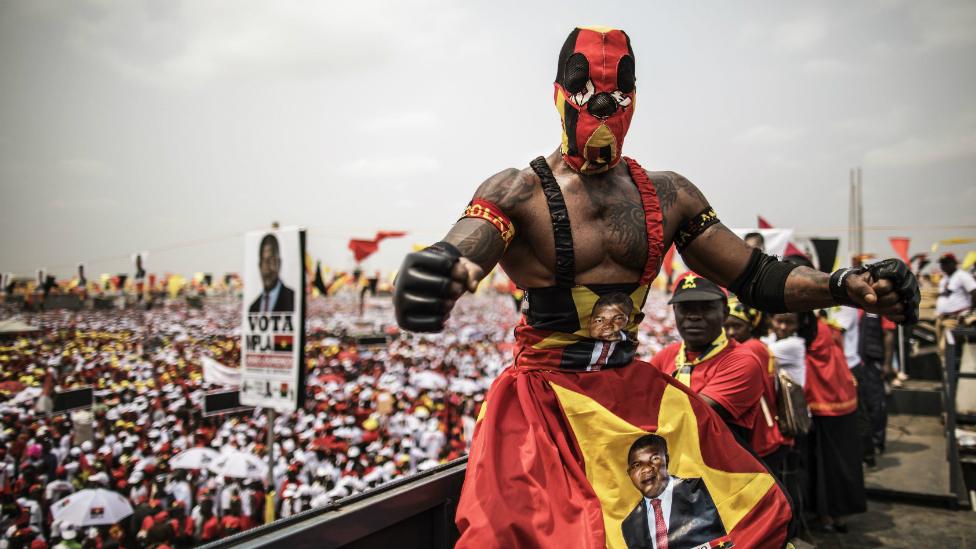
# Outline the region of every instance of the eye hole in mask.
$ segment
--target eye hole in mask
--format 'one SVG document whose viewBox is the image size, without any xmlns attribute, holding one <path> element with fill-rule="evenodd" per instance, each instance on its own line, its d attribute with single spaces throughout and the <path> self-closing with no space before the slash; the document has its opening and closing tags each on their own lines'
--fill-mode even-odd
<svg viewBox="0 0 976 549">
<path fill-rule="evenodd" d="M 573 53 L 566 62 L 564 73 L 563 87 L 571 94 L 576 94 L 583 92 L 589 79 L 589 64 L 587 58 L 581 53 Z"/>
<path fill-rule="evenodd" d="M 624 55 L 618 63 L 617 74 L 617 88 L 621 93 L 628 94 L 634 91 L 635 85 L 635 62 L 633 56 L 629 55 Z"/>
</svg>

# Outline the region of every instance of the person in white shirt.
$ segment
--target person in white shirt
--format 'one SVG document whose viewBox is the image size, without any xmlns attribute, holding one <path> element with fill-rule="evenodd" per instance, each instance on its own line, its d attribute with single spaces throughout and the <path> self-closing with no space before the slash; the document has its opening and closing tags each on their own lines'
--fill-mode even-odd
<svg viewBox="0 0 976 549">
<path fill-rule="evenodd" d="M 859 366 L 862 362 L 859 352 L 859 310 L 848 306 L 840 306 L 830 311 L 830 316 L 840 326 L 843 331 L 844 339 L 844 349 L 845 357 L 849 369 L 853 369 Z"/>
<path fill-rule="evenodd" d="M 968 272 L 958 268 L 958 261 L 952 253 L 946 253 L 939 260 L 939 265 L 944 274 L 939 283 L 939 296 L 936 303 L 936 311 L 941 316 L 956 316 L 972 308 L 976 298 L 976 279 Z"/>
<path fill-rule="evenodd" d="M 939 265 L 944 274 L 939 283 L 939 295 L 936 302 L 936 336 L 940 353 L 944 353 L 945 345 L 945 339 L 943 335 L 946 330 L 951 330 L 957 327 L 962 316 L 971 309 L 976 301 L 976 281 L 970 273 L 958 268 L 958 262 L 955 256 L 949 252 L 940 257 Z"/>
<path fill-rule="evenodd" d="M 768 346 L 776 361 L 777 369 L 783 372 L 794 382 L 801 386 L 805 385 L 806 363 L 806 345 L 804 339 L 797 335 L 798 319 L 796 313 L 781 313 L 773 316 L 771 320 L 773 333 L 762 338 L 761 341 Z"/>
</svg>

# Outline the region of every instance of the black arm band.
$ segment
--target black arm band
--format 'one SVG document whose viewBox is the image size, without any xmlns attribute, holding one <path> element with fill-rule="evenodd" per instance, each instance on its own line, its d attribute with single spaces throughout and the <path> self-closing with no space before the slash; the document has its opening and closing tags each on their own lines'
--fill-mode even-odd
<svg viewBox="0 0 976 549">
<path fill-rule="evenodd" d="M 785 302 L 785 288 L 788 274 L 799 265 L 780 261 L 762 252 L 758 249 L 753 249 L 749 262 L 746 268 L 729 287 L 738 297 L 741 302 L 759 310 L 770 313 L 777 313 L 788 312 Z"/>
<path fill-rule="evenodd" d="M 455 260 L 463 256 L 463 255 L 457 247 L 452 244 L 445 241 L 440 241 L 427 247 L 426 249 L 435 250 L 446 254 Z"/>
<path fill-rule="evenodd" d="M 687 220 L 679 226 L 674 238 L 674 242 L 678 251 L 681 252 L 685 249 L 700 235 L 711 226 L 720 222 L 715 211 L 711 207 L 707 207 L 695 216 Z"/>
</svg>

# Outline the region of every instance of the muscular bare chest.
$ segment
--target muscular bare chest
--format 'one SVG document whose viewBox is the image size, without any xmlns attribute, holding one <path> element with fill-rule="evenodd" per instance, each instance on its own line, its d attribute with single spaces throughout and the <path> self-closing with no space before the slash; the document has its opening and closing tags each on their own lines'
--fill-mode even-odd
<svg viewBox="0 0 976 549">
<path fill-rule="evenodd" d="M 642 202 L 638 191 L 625 167 L 603 177 L 584 180 L 574 174 L 569 177 L 556 175 L 569 213 L 578 283 L 630 282 L 639 279 L 647 260 L 647 233 Z M 513 262 L 534 274 L 551 273 L 556 260 L 551 218 L 545 197 L 540 188 L 527 205 L 519 231 L 522 245 L 509 251 L 519 260 Z"/>
</svg>

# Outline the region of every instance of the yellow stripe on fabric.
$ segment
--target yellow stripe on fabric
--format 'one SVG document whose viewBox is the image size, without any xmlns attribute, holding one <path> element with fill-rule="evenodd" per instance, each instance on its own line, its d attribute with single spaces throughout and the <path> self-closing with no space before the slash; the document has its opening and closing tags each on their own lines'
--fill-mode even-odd
<svg viewBox="0 0 976 549">
<path fill-rule="evenodd" d="M 624 549 L 625 545 L 620 528 L 621 523 L 640 500 L 640 494 L 633 485 L 627 473 L 627 452 L 635 439 L 648 433 L 617 416 L 590 397 L 550 382 L 580 446 L 584 459 L 586 474 L 601 504 L 608 547 Z M 767 473 L 734 473 L 712 468 L 704 463 L 699 444 L 698 423 L 688 396 L 678 388 L 669 385 L 663 393 L 660 405 L 657 434 L 667 439 L 670 454 L 669 473 L 682 478 L 703 478 L 727 531 L 731 531 L 762 498 L 774 484 L 772 476 Z"/>
<path fill-rule="evenodd" d="M 605 26 L 594 25 L 596 26 L 586 26 L 578 27 L 582 30 L 588 30 L 604 34 L 608 33 L 617 29 Z"/>
<path fill-rule="evenodd" d="M 622 522 L 640 500 L 642 496 L 633 486 L 627 473 L 627 453 L 634 440 L 647 432 L 625 421 L 588 397 L 550 382 L 565 412 L 583 454 L 586 475 L 600 502 L 604 519 L 607 547 L 611 549 L 626 549 L 620 526 Z"/>
<path fill-rule="evenodd" d="M 485 417 L 487 408 L 487 400 L 483 400 L 476 419 L 476 423 L 479 422 Z"/>
</svg>

